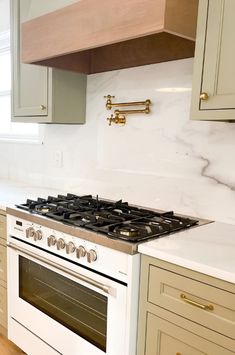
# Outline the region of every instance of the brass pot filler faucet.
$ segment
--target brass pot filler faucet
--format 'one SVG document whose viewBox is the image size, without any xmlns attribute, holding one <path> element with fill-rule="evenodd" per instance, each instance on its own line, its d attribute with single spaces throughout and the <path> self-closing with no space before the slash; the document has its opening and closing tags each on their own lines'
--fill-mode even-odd
<svg viewBox="0 0 235 355">
<path fill-rule="evenodd" d="M 121 125 L 125 125 L 126 121 L 126 119 L 125 115 L 141 113 L 149 114 L 150 110 L 151 100 L 148 99 L 144 101 L 135 102 L 119 103 L 113 103 L 112 100 L 115 96 L 108 95 L 103 97 L 107 99 L 106 104 L 106 106 L 107 110 L 111 110 L 114 107 L 122 107 L 141 106 L 145 106 L 145 108 L 141 109 L 130 109 L 122 110 L 116 109 L 112 115 L 106 119 L 108 120 L 110 127 L 112 123 L 113 123 Z"/>
</svg>

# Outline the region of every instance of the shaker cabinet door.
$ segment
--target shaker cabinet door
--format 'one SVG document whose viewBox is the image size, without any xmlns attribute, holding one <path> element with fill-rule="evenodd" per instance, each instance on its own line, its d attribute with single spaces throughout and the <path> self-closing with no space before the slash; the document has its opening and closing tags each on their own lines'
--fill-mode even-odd
<svg viewBox="0 0 235 355">
<path fill-rule="evenodd" d="M 182 328 L 168 321 L 158 317 L 148 312 L 147 317 L 146 342 L 145 355 L 212 355 L 231 355 L 235 353 L 219 346 L 199 336 L 194 334 L 189 331 Z"/>
<path fill-rule="evenodd" d="M 197 40 L 195 56 L 193 89 L 192 102 L 192 119 L 219 120 L 235 120 L 235 61 L 235 43 L 234 39 L 235 27 L 235 0 L 200 0 L 198 23 Z"/>
<path fill-rule="evenodd" d="M 11 0 L 12 50 L 12 121 L 15 122 L 81 124 L 85 123 L 86 105 L 86 86 L 87 80 L 86 75 L 77 73 L 44 67 L 38 65 L 26 64 L 21 63 L 21 24 L 27 21 L 78 1 L 72 0 Z"/>
<path fill-rule="evenodd" d="M 32 116 L 42 116 L 42 122 L 45 118 L 43 116 L 47 116 L 48 112 L 48 68 L 32 65 L 22 64 L 20 59 L 21 55 L 20 45 L 21 43 L 21 24 L 25 21 L 30 19 L 30 15 L 32 3 L 37 0 L 11 0 L 11 7 L 12 29 L 12 75 L 12 88 L 13 92 L 12 107 L 12 121 L 19 121 L 19 117 L 28 117 L 28 121 L 30 122 L 34 121 Z M 36 118 L 35 122 L 41 121 Z"/>
</svg>

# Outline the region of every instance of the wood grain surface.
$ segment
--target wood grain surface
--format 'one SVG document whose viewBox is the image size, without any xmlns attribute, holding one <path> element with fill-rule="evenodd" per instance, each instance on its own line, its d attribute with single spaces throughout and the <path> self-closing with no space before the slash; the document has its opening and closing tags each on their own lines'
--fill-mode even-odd
<svg viewBox="0 0 235 355">
<path fill-rule="evenodd" d="M 7 338 L 0 334 L 0 354 L 3 355 L 23 355 L 26 354 L 13 343 L 8 340 Z"/>
</svg>

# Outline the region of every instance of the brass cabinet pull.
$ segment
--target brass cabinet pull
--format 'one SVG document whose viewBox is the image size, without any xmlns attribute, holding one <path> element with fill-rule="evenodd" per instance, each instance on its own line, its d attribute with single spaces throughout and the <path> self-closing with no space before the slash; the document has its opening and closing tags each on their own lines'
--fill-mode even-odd
<svg viewBox="0 0 235 355">
<path fill-rule="evenodd" d="M 177 352 L 176 355 L 183 355 L 179 352 Z"/>
<path fill-rule="evenodd" d="M 46 108 L 46 106 L 44 105 L 40 105 L 40 109 L 43 110 L 47 109 Z"/>
<path fill-rule="evenodd" d="M 200 94 L 200 99 L 204 101 L 206 101 L 210 98 L 209 97 L 208 93 L 204 92 Z"/>
<path fill-rule="evenodd" d="M 214 310 L 214 306 L 210 304 L 208 305 L 204 305 L 189 299 L 188 299 L 186 295 L 182 293 L 180 296 L 182 300 L 189 304 L 197 307 L 204 310 L 208 310 L 212 311 Z"/>
</svg>

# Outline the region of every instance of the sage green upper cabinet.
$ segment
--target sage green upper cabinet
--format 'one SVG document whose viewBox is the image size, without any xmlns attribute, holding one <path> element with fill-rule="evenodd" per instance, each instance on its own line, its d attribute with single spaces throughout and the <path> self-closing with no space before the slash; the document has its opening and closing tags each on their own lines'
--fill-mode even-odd
<svg viewBox="0 0 235 355">
<path fill-rule="evenodd" d="M 86 75 L 56 69 L 52 69 L 36 65 L 21 63 L 21 24 L 24 22 L 75 2 L 75 0 L 52 0 L 48 1 L 28 0 L 11 0 L 11 21 L 12 75 L 12 122 L 59 123 L 63 123 L 67 124 L 72 123 L 85 123 L 86 83 Z"/>
<path fill-rule="evenodd" d="M 200 0 L 199 5 L 198 24 L 196 45 L 194 69 L 191 114 L 191 118 L 197 120 L 235 120 L 235 42 L 234 38 L 235 28 L 235 0 Z"/>
</svg>

